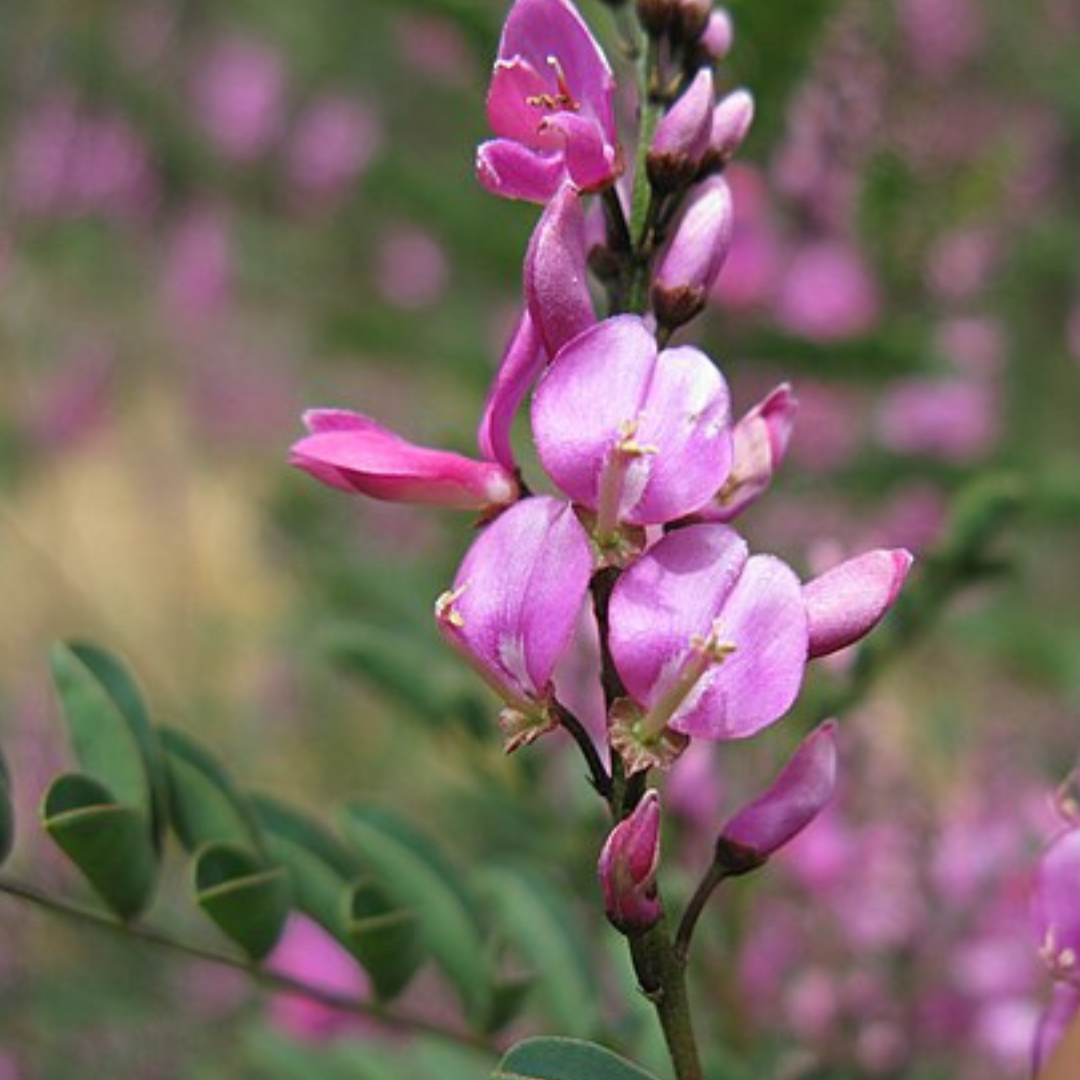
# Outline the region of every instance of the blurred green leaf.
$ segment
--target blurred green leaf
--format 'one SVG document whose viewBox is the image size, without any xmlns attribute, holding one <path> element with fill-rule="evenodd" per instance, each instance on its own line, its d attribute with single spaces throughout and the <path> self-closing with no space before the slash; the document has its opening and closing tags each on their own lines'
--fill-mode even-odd
<svg viewBox="0 0 1080 1080">
<path fill-rule="evenodd" d="M 345 945 L 370 974 L 377 996 L 386 1001 L 401 992 L 424 958 L 416 915 L 399 907 L 372 881 L 357 881 L 362 863 L 327 830 L 302 813 L 273 798 L 261 795 L 252 798 L 252 806 L 260 823 L 270 856 L 289 870 L 296 905 Z"/>
<path fill-rule="evenodd" d="M 519 1017 L 531 999 L 536 980 L 532 974 L 525 974 L 502 979 L 493 986 L 491 1007 L 484 1028 L 491 1033 L 499 1032 Z"/>
<path fill-rule="evenodd" d="M 348 895 L 346 911 L 347 923 L 347 942 L 351 950 L 361 961 L 372 978 L 378 997 L 390 1000 L 404 989 L 425 958 L 422 926 L 415 911 L 395 904 L 384 888 L 373 881 L 363 880 L 354 884 Z"/>
<path fill-rule="evenodd" d="M 559 1029 L 574 1035 L 585 1036 L 596 1034 L 600 1021 L 598 1006 L 600 992 L 589 959 L 588 943 L 581 933 L 573 912 L 560 895 L 538 874 L 526 869 L 499 867 L 482 871 L 477 878 L 477 891 L 492 912 L 496 925 L 514 946 L 535 976 L 535 993 L 546 1017 Z"/>
<path fill-rule="evenodd" d="M 169 779 L 171 823 L 185 849 L 192 853 L 209 841 L 225 841 L 264 854 L 264 847 L 260 833 L 252 813 L 227 772 L 209 753 L 189 736 L 174 729 L 162 728 L 161 733 Z"/>
<path fill-rule="evenodd" d="M 530 1039 L 516 1045 L 502 1060 L 492 1076 L 492 1080 L 657 1080 L 653 1076 L 625 1059 L 596 1044 L 570 1039 L 554 1037 Z"/>
<path fill-rule="evenodd" d="M 52 674 L 61 700 L 75 755 L 85 772 L 101 781 L 113 794 L 112 798 L 119 803 L 137 808 L 144 813 L 149 828 L 154 811 L 150 779 L 140 740 L 129 720 L 102 683 L 96 672 L 73 646 L 58 642 L 51 650 Z"/>
<path fill-rule="evenodd" d="M 291 895 L 287 871 L 282 866 L 268 866 L 254 853 L 229 843 L 212 842 L 199 849 L 194 858 L 193 870 L 194 886 L 198 904 L 228 937 L 237 943 L 252 959 L 259 960 L 271 950 L 280 936 L 289 912 Z"/>
<path fill-rule="evenodd" d="M 0 750 L 0 865 L 4 862 L 11 850 L 14 839 L 14 811 L 10 794 L 10 779 L 3 753 Z"/>
<path fill-rule="evenodd" d="M 44 826 L 51 837 L 76 865 L 106 904 L 123 920 L 130 920 L 144 910 L 152 895 L 157 873 L 157 858 L 145 812 L 139 808 L 119 803 L 110 789 L 93 777 L 80 774 L 64 774 L 54 780 L 44 798 L 41 814 Z"/>
<path fill-rule="evenodd" d="M 155 840 L 159 847 L 167 820 L 168 806 L 168 789 L 163 750 L 156 730 L 153 726 L 143 697 L 133 677 L 119 659 L 105 649 L 91 644 L 71 642 L 67 646 L 72 656 L 88 669 L 104 689 L 124 718 L 139 747 L 150 788 Z"/>
<path fill-rule="evenodd" d="M 483 932 L 476 916 L 476 903 L 462 887 L 459 873 L 432 844 L 410 826 L 381 809 L 361 804 L 350 804 L 341 818 L 346 839 L 361 853 L 373 873 L 399 906 L 414 909 L 422 927 L 424 944 L 455 987 L 469 1018 L 480 1025 L 489 1013 L 491 986 L 485 958 Z"/>
</svg>

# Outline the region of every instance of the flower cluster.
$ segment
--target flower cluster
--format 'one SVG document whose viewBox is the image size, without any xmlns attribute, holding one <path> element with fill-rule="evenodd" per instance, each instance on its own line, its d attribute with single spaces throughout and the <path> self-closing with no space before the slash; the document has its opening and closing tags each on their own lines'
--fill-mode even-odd
<svg viewBox="0 0 1080 1080">
<path fill-rule="evenodd" d="M 523 310 L 482 409 L 476 459 L 413 445 L 365 416 L 329 409 L 307 414 L 308 435 L 293 447 L 292 462 L 331 486 L 380 498 L 458 507 L 481 512 L 483 528 L 435 609 L 439 630 L 503 700 L 499 723 L 511 751 L 560 726 L 575 734 L 593 765 L 593 782 L 610 801 L 616 822 L 599 866 L 609 915 L 623 930 L 641 931 L 660 917 L 654 882 L 659 842 L 659 799 L 644 787 L 650 769 L 667 769 L 693 741 L 750 737 L 785 716 L 799 694 L 807 663 L 855 643 L 881 619 L 896 598 L 912 560 L 905 550 L 880 550 L 849 560 L 806 584 L 778 557 L 752 553 L 731 522 L 766 490 L 784 455 L 797 411 L 794 393 L 783 384 L 736 421 L 724 374 L 704 352 L 669 339 L 704 307 L 730 245 L 734 209 L 723 171 L 751 126 L 752 98 L 739 89 L 717 99 L 713 68 L 731 46 L 731 22 L 707 3 L 673 0 L 637 4 L 650 90 L 643 100 L 633 190 L 623 191 L 627 154 L 618 141 L 612 69 L 570 0 L 517 0 L 506 22 L 487 102 L 495 139 L 479 148 L 478 179 L 490 192 L 545 205 L 525 256 Z M 810 822 L 830 796 L 836 767 L 833 723 L 809 736 L 772 788 L 734 817 L 721 833 L 716 858 L 727 874 L 755 867 Z M 590 606 L 600 640 L 611 774 L 602 767 L 599 749 L 560 697 L 559 665 Z M 523 477 L 511 437 L 512 425 L 532 392 L 528 418 L 547 493 L 536 494 Z M 589 275 L 607 293 L 608 315 L 598 317 Z"/>
</svg>

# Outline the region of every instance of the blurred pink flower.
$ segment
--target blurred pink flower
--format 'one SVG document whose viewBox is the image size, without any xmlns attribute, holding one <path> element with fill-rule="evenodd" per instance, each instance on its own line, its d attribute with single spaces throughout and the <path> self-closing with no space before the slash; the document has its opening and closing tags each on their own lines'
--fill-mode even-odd
<svg viewBox="0 0 1080 1080">
<path fill-rule="evenodd" d="M 193 75 L 191 86 L 194 119 L 219 152 L 228 159 L 239 162 L 249 161 L 266 151 L 278 135 L 282 125 L 287 72 L 283 58 L 276 49 L 260 41 L 237 37 L 218 42 L 201 61 Z"/>
<path fill-rule="evenodd" d="M 111 345 L 101 340 L 84 344 L 45 378 L 38 388 L 37 400 L 26 415 L 27 434 L 38 446 L 52 450 L 71 449 L 100 429 L 109 418 L 109 386 L 115 362 L 115 352 Z"/>
<path fill-rule="evenodd" d="M 935 295 L 946 300 L 959 301 L 970 299 L 985 287 L 995 262 L 997 244 L 990 232 L 984 229 L 967 228 L 954 230 L 941 236 L 929 253 L 927 268 L 928 284 Z"/>
<path fill-rule="evenodd" d="M 858 336 L 872 329 L 878 318 L 880 306 L 877 286 L 863 257 L 856 249 L 840 241 L 822 240 L 808 244 L 795 252 L 787 264 L 776 306 L 777 318 L 790 333 L 819 341 L 835 341 Z"/>
<path fill-rule="evenodd" d="M 290 917 L 284 933 L 267 962 L 268 970 L 289 976 L 325 991 L 359 1001 L 367 1001 L 372 993 L 368 977 L 355 959 L 321 927 L 306 917 L 294 914 Z M 296 994 L 278 993 L 270 1001 L 270 1019 L 273 1024 L 294 1037 L 310 1041 L 321 1041 L 352 1032 L 373 1033 L 379 1029 L 376 1023 Z"/>
<path fill-rule="evenodd" d="M 952 74 L 954 70 L 972 58 L 984 44 L 986 27 L 983 13 L 977 0 L 899 0 L 899 15 L 901 26 L 906 38 L 912 62 L 916 69 L 924 74 L 939 76 Z"/>
<path fill-rule="evenodd" d="M 232 278 L 232 252 L 227 219 L 221 209 L 207 205 L 192 207 L 175 227 L 167 240 L 161 275 L 162 300 L 167 314 L 179 331 L 185 332 L 202 326 L 223 314 L 229 304 Z"/>
<path fill-rule="evenodd" d="M 992 386 L 981 380 L 956 378 L 940 379 L 908 379 L 894 384 L 883 397 L 878 414 L 878 435 L 883 445 L 895 453 L 925 455 L 959 463 L 966 463 L 984 456 L 992 450 L 998 436 L 997 396 Z"/>
<path fill-rule="evenodd" d="M 405 63 L 414 70 L 446 86 L 467 85 L 474 71 L 474 59 L 463 36 L 456 26 L 446 19 L 433 16 L 408 13 L 399 17 L 396 27 L 399 51 Z"/>
<path fill-rule="evenodd" d="M 713 296 L 723 306 L 737 309 L 753 307 L 768 302 L 775 288 L 783 255 L 782 244 L 769 203 L 765 181 L 758 170 L 746 164 L 734 164 L 725 171 L 736 210 L 730 252 L 713 290 Z"/>
<path fill-rule="evenodd" d="M 384 237 L 378 253 L 376 273 L 379 291 L 387 303 L 406 310 L 416 310 L 431 307 L 441 299 L 449 281 L 449 267 L 444 249 L 432 235 L 414 226 L 392 226 Z"/>
<path fill-rule="evenodd" d="M 376 112 L 363 102 L 343 96 L 327 96 L 313 104 L 299 119 L 291 134 L 287 150 L 286 174 L 288 182 L 299 203 L 313 200 L 321 204 L 333 203 L 346 196 L 349 188 L 368 167 L 378 152 L 382 142 L 382 125 Z"/>
<path fill-rule="evenodd" d="M 801 379 L 798 386 L 799 416 L 788 451 L 791 460 L 798 468 L 814 472 L 828 472 L 845 467 L 857 452 L 864 437 L 863 420 L 864 408 L 859 396 L 851 387 Z"/>
<path fill-rule="evenodd" d="M 992 375 L 999 372 L 1005 357 L 1007 343 L 1003 326 L 995 318 L 987 316 L 956 316 L 945 321 L 938 329 L 935 336 L 937 346 L 958 368 L 971 375 Z"/>
</svg>

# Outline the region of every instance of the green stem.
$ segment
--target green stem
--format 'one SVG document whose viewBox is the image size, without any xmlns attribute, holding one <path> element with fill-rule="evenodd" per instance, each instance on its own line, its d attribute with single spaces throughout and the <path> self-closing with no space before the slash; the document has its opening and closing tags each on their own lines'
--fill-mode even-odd
<svg viewBox="0 0 1080 1080">
<path fill-rule="evenodd" d="M 641 990 L 654 1006 L 660 1022 L 677 1080 L 705 1080 L 694 1033 L 686 986 L 685 966 L 678 958 L 665 920 L 661 919 L 652 929 L 629 939 L 632 959 Z"/>
<path fill-rule="evenodd" d="M 189 958 L 241 971 L 264 989 L 298 995 L 330 1008 L 367 1017 L 405 1034 L 423 1034 L 492 1054 L 498 1053 L 498 1047 L 482 1035 L 451 1029 L 387 1007 L 324 989 L 287 975 L 261 967 L 245 959 L 175 939 L 152 927 L 122 923 L 103 913 L 54 898 L 34 886 L 0 877 L 0 893 L 72 921 L 183 955 Z"/>
<path fill-rule="evenodd" d="M 714 861 L 698 885 L 686 908 L 678 927 L 674 948 L 676 957 L 681 963 L 685 963 L 694 931 L 701 914 L 715 889 L 728 875 L 727 871 Z"/>
</svg>

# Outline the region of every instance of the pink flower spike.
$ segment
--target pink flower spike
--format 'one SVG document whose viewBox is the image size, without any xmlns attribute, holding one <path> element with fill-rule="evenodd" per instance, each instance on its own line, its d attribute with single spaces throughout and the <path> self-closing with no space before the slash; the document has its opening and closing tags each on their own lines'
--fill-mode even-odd
<svg viewBox="0 0 1080 1080">
<path fill-rule="evenodd" d="M 672 330 L 693 319 L 703 308 L 730 249 L 733 229 L 733 211 L 730 190 L 722 177 L 711 177 L 695 187 L 676 221 L 670 238 L 658 257 L 652 291 L 653 305 L 659 322 Z"/>
<path fill-rule="evenodd" d="M 597 512 L 597 536 L 602 540 L 611 536 L 620 524 L 643 525 L 665 523 L 686 515 L 707 502 L 731 467 L 730 403 L 726 384 L 713 363 L 696 349 L 685 347 L 657 352 L 655 339 L 641 318 L 627 315 L 611 318 L 586 331 L 561 350 L 538 384 L 532 407 L 532 426 L 541 463 L 554 482 L 575 502 Z"/>
<path fill-rule="evenodd" d="M 809 655 L 811 659 L 831 654 L 859 640 L 871 631 L 884 616 L 895 601 L 913 562 L 913 556 L 903 549 L 873 551 L 846 561 L 807 583 L 803 589 L 809 627 Z"/>
<path fill-rule="evenodd" d="M 486 527 L 472 544 L 458 572 L 452 589 L 439 598 L 435 609 L 440 631 L 509 705 L 500 720 L 509 737 L 508 750 L 514 749 L 555 725 L 548 708 L 553 673 L 574 632 L 593 568 L 592 545 L 569 504 L 547 497 L 523 499 Z"/>
<path fill-rule="evenodd" d="M 1080 989 L 1080 829 L 1070 829 L 1057 837 L 1049 846 L 1039 863 L 1033 893 L 1033 916 L 1040 943 L 1040 954 L 1055 978 L 1069 982 L 1075 989 Z"/>
<path fill-rule="evenodd" d="M 526 257 L 524 272 L 525 291 L 530 315 L 542 338 L 549 357 L 553 357 L 562 346 L 595 323 L 596 319 L 587 283 L 586 221 L 581 199 L 572 185 L 565 183 L 545 209 L 531 238 Z"/>
<path fill-rule="evenodd" d="M 729 522 L 760 497 L 768 488 L 785 455 L 793 429 L 798 403 L 788 383 L 779 386 L 740 419 L 734 427 L 734 464 L 726 482 L 713 501 L 695 516 L 705 520 Z"/>
<path fill-rule="evenodd" d="M 513 424 L 518 408 L 547 361 L 547 356 L 535 324 L 526 310 L 519 319 L 488 393 L 477 435 L 479 449 L 486 460 L 497 462 L 510 473 L 517 469 L 511 439 Z"/>
<path fill-rule="evenodd" d="M 709 523 L 689 526 L 664 536 L 622 575 L 613 591 L 610 609 L 610 646 L 614 663 L 632 699 L 645 713 L 639 728 L 646 742 L 659 736 L 666 726 L 684 735 L 717 740 L 748 737 L 780 718 L 794 704 L 806 664 L 808 633 L 801 587 L 795 574 L 785 564 L 767 555 L 749 557 L 746 543 L 728 527 Z"/>
<path fill-rule="evenodd" d="M 363 415 L 342 410 L 311 410 L 303 417 L 310 434 L 292 446 L 289 462 L 331 487 L 387 501 L 417 503 L 463 509 L 484 510 L 507 505 L 519 497 L 518 485 L 512 473 L 497 463 L 476 461 L 455 453 L 416 446 Z"/>
<path fill-rule="evenodd" d="M 818 815 L 831 799 L 835 785 L 837 764 L 836 721 L 830 720 L 819 726 L 803 741 L 773 783 L 758 797 L 739 811 L 723 828 L 717 843 L 717 861 L 731 873 L 740 873 L 758 866 L 805 829 Z"/>
<path fill-rule="evenodd" d="M 642 933 L 657 923 L 662 915 L 662 904 L 657 894 L 656 881 L 660 852 L 660 815 L 659 798 L 656 790 L 649 790 L 629 817 L 617 824 L 608 836 L 599 858 L 598 870 L 607 916 L 614 926 L 625 933 Z"/>
<path fill-rule="evenodd" d="M 595 191 L 612 183 L 623 169 L 614 119 L 614 79 L 603 53 L 573 4 L 566 0 L 517 0 L 506 19 L 488 96 L 488 118 L 497 139 L 482 146 L 478 154 L 478 178 L 488 190 L 505 197 L 546 203 L 567 179 L 581 190 Z"/>
<path fill-rule="evenodd" d="M 654 187 L 664 192 L 679 191 L 693 180 L 710 142 L 714 96 L 713 76 L 709 68 L 701 68 L 688 88 L 661 120 L 657 128 L 647 156 L 648 178 Z"/>
</svg>

